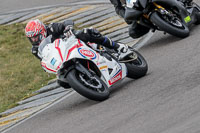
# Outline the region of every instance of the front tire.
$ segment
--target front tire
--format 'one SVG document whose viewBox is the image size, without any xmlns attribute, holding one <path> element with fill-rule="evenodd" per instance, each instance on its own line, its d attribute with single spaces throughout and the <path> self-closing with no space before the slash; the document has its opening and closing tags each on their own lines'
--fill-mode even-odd
<svg viewBox="0 0 200 133">
<path fill-rule="evenodd" d="M 157 12 L 155 12 L 151 14 L 150 19 L 155 25 L 159 27 L 159 29 L 160 29 L 170 34 L 181 38 L 185 38 L 185 37 L 189 36 L 189 30 L 187 26 L 181 22 L 180 22 L 182 25 L 182 27 L 177 27 L 171 24 L 162 18 L 162 16 Z"/>
<path fill-rule="evenodd" d="M 148 66 L 146 60 L 144 58 L 139 52 L 135 51 L 132 53 L 136 55 L 133 56 L 137 56 L 137 58 L 136 59 L 129 62 L 125 63 L 128 70 L 128 72 L 127 77 L 135 79 L 141 78 L 141 77 L 145 76 L 148 70 Z M 126 58 L 126 60 L 128 60 L 132 58 L 131 56 L 133 55 L 129 55 Z"/>
<path fill-rule="evenodd" d="M 88 98 L 89 99 L 97 101 L 101 101 L 106 100 L 109 96 L 110 92 L 107 86 L 99 77 L 95 75 L 93 77 L 95 78 L 92 80 L 90 79 L 86 76 L 78 71 L 74 69 L 68 73 L 67 77 L 67 81 L 69 81 L 70 86 L 77 92 L 83 96 Z M 99 87 L 95 87 L 95 85 L 97 86 Z"/>
</svg>

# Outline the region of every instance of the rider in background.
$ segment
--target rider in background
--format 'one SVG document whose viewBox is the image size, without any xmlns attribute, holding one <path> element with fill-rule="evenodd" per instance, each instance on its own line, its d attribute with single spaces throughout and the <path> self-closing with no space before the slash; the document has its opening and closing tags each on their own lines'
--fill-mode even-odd
<svg viewBox="0 0 200 133">
<path fill-rule="evenodd" d="M 138 21 L 134 20 L 130 21 L 131 20 L 125 20 L 128 25 L 130 25 L 129 28 L 129 34 L 133 39 L 138 38 L 144 35 L 149 32 L 150 29 L 147 27 L 141 25 L 136 22 Z M 126 0 L 110 0 L 110 2 L 114 5 L 116 13 L 121 17 L 125 19 L 125 13 L 126 7 L 125 9 L 126 4 Z M 194 12 L 191 14 L 195 16 L 197 20 L 196 24 L 199 24 L 200 22 L 200 11 L 199 13 L 196 9 L 196 11 L 192 11 Z M 192 3 L 193 0 L 178 0 L 181 1 L 184 3 L 190 3 L 188 4 Z"/>
<path fill-rule="evenodd" d="M 28 38 L 32 45 L 32 54 L 36 56 L 37 58 L 41 60 L 42 59 L 38 51 L 38 49 L 41 43 L 51 43 L 55 40 L 61 37 L 61 35 L 65 35 L 67 36 L 70 34 L 72 34 L 70 29 L 73 28 L 74 24 L 73 21 L 69 20 L 67 20 L 62 23 L 52 23 L 48 25 L 43 24 L 39 19 L 35 19 L 37 20 L 32 20 L 28 22 L 25 28 L 25 33 L 27 38 Z M 118 52 L 126 53 L 128 50 L 128 46 L 124 44 L 118 43 L 117 43 L 106 37 L 100 34 L 100 32 L 95 29 L 91 28 L 83 28 L 85 29 L 75 31 L 75 34 L 77 38 L 87 43 L 94 43 L 102 45 L 109 48 L 113 49 Z"/>
<path fill-rule="evenodd" d="M 137 23 L 136 20 L 131 21 L 127 21 L 125 20 L 126 22 L 129 26 L 129 36 L 130 36 L 135 39 L 136 38 L 138 38 L 144 35 L 149 32 L 150 29 Z M 124 18 L 125 14 L 125 0 L 110 0 L 110 2 L 114 5 L 116 13 L 121 17 Z"/>
</svg>

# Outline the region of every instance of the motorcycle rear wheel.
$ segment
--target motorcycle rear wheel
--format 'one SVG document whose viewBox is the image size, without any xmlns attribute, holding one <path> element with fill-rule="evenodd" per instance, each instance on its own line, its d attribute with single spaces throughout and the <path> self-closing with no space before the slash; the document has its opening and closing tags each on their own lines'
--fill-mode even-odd
<svg viewBox="0 0 200 133">
<path fill-rule="evenodd" d="M 154 12 L 150 17 L 150 20 L 163 31 L 164 31 L 170 34 L 181 38 L 185 38 L 185 37 L 189 36 L 189 31 L 188 27 L 184 24 L 182 24 L 182 27 L 177 27 L 172 24 L 171 25 L 168 21 L 167 23 L 165 19 L 164 21 L 164 18 L 161 17 L 158 12 Z"/>
<path fill-rule="evenodd" d="M 134 55 L 135 53 L 137 57 L 136 59 L 126 63 L 125 64 L 128 70 L 128 72 L 127 77 L 135 79 L 141 78 L 141 77 L 145 76 L 148 70 L 148 66 L 146 60 L 144 58 L 139 52 L 135 51 L 134 50 Z M 126 58 L 126 60 L 128 60 L 132 58 L 131 55 L 128 55 Z"/>
<path fill-rule="evenodd" d="M 89 99 L 97 101 L 101 101 L 105 100 L 109 97 L 110 93 L 110 92 L 107 86 L 99 77 L 95 75 L 93 76 L 93 80 L 90 79 L 86 76 L 80 72 L 74 69 L 68 73 L 67 77 L 67 81 L 69 81 L 69 85 L 77 92 L 83 96 Z M 101 88 L 99 87 L 95 88 L 95 85 L 100 86 L 101 86 Z"/>
</svg>

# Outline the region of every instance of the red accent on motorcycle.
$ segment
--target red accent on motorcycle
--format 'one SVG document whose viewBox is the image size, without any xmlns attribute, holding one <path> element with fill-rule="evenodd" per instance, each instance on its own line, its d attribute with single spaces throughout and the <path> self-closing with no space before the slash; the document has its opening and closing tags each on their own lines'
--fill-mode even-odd
<svg viewBox="0 0 200 133">
<path fill-rule="evenodd" d="M 117 75 L 108 81 L 110 86 L 111 85 L 112 85 L 118 81 L 122 79 L 122 71 L 120 71 Z"/>
<path fill-rule="evenodd" d="M 55 47 L 58 51 L 62 61 L 63 61 L 62 52 L 61 54 L 61 49 L 59 48 L 60 40 L 58 39 L 56 40 L 55 41 Z"/>
<path fill-rule="evenodd" d="M 45 63 L 41 62 L 41 65 L 48 70 L 53 72 L 57 72 L 56 71 L 51 69 L 47 67 Z"/>
</svg>

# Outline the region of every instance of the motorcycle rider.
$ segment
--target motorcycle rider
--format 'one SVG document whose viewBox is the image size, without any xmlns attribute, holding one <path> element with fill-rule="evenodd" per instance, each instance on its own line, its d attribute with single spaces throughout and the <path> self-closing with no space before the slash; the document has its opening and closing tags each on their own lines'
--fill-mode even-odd
<svg viewBox="0 0 200 133">
<path fill-rule="evenodd" d="M 148 28 L 137 23 L 137 21 L 135 20 L 130 21 L 129 19 L 129 21 L 125 20 L 126 22 L 129 26 L 129 36 L 135 39 L 140 37 L 144 35 L 149 32 L 150 28 Z M 125 19 L 124 16 L 125 18 L 125 0 L 110 0 L 110 2 L 114 5 L 116 13 L 121 17 Z"/>
<path fill-rule="evenodd" d="M 116 13 L 121 17 L 124 18 L 124 19 L 129 26 L 129 36 L 130 36 L 135 39 L 136 38 L 138 38 L 144 35 L 149 32 L 150 28 L 143 26 L 139 24 L 138 24 L 136 20 L 131 20 L 133 21 L 127 20 L 125 19 L 126 1 L 127 0 L 110 0 L 110 2 L 114 5 Z M 200 12 L 195 9 L 192 14 L 191 16 L 194 16 L 195 20 L 196 18 L 196 23 L 194 24 L 200 24 Z M 178 0 L 184 3 L 191 4 L 193 0 Z"/>
<path fill-rule="evenodd" d="M 62 23 L 52 23 L 48 25 L 45 25 L 38 19 L 34 20 L 32 20 L 28 22 L 25 28 L 25 33 L 27 38 L 28 38 L 32 45 L 32 54 L 36 56 L 38 59 L 42 60 L 41 49 L 47 44 L 51 43 L 55 40 L 61 37 L 61 35 L 70 36 L 68 35 L 72 34 L 70 29 L 72 28 L 74 24 L 73 21 L 67 20 Z M 117 43 L 106 37 L 100 34 L 100 32 L 95 29 L 91 28 L 85 28 L 81 30 L 77 30 L 74 34 L 77 38 L 87 43 L 94 43 L 99 44 L 104 46 L 115 50 L 118 52 L 126 53 L 128 50 L 128 46 L 124 44 L 118 43 Z M 65 88 L 71 88 L 67 82 L 66 81 L 64 82 L 60 80 L 57 80 L 57 83 L 61 86 Z"/>
<path fill-rule="evenodd" d="M 32 45 L 32 54 L 34 55 L 41 60 L 42 58 L 38 52 L 38 49 L 41 43 L 51 43 L 55 40 L 59 38 L 60 38 L 61 35 L 65 34 L 66 36 L 70 34 L 71 30 L 70 30 L 73 26 L 74 25 L 73 21 L 69 20 L 67 20 L 61 23 L 52 23 L 48 25 L 45 25 L 38 19 L 34 20 L 30 20 L 27 24 L 25 28 L 25 33 L 27 38 L 28 38 Z M 85 29 L 75 31 L 75 34 L 77 38 L 87 43 L 89 43 L 87 42 L 99 44 L 104 46 L 115 50 L 118 52 L 126 53 L 128 50 L 128 46 L 124 44 L 120 43 L 117 43 L 106 37 L 100 34 L 100 32 L 95 29 L 91 28 L 83 28 Z"/>
</svg>

